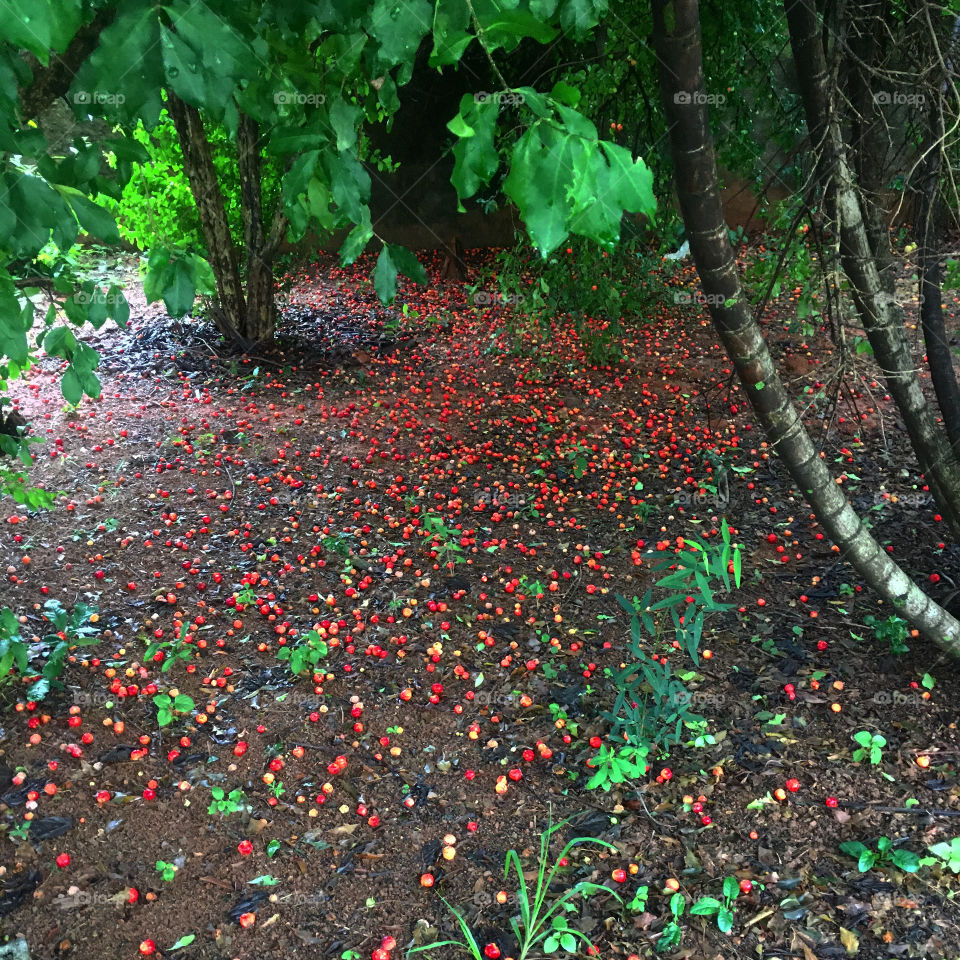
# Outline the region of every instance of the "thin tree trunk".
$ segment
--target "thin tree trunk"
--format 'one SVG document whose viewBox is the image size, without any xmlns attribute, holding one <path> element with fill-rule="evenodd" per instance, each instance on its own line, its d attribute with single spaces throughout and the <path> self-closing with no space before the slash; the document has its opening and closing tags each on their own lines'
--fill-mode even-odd
<svg viewBox="0 0 960 960">
<path fill-rule="evenodd" d="M 172 90 L 167 90 L 167 107 L 178 135 L 185 168 L 197 209 L 217 287 L 219 303 L 215 315 L 217 326 L 226 337 L 249 349 L 253 345 L 241 333 L 245 326 L 246 303 L 223 198 L 201 116 L 196 109 L 179 98 Z"/>
<path fill-rule="evenodd" d="M 960 394 L 954 368 L 953 353 L 947 338 L 942 303 L 940 255 L 940 239 L 942 227 L 941 202 L 939 187 L 941 149 L 932 143 L 939 143 L 943 132 L 941 115 L 938 132 L 934 132 L 935 141 L 928 144 L 929 156 L 925 159 L 918 212 L 918 264 L 921 325 L 932 382 L 949 440 L 955 450 L 960 450 Z"/>
<path fill-rule="evenodd" d="M 960 396 L 953 361 L 953 352 L 947 338 L 942 303 L 940 254 L 944 207 L 940 184 L 941 180 L 945 133 L 944 111 L 948 88 L 946 77 L 951 68 L 953 50 L 960 26 L 960 18 L 955 18 L 952 28 L 953 40 L 947 37 L 942 52 L 935 27 L 928 14 L 926 21 L 930 34 L 932 54 L 943 80 L 931 96 L 927 111 L 925 153 L 921 166 L 917 228 L 920 317 L 931 378 L 949 440 L 955 450 L 960 450 Z"/>
<path fill-rule="evenodd" d="M 274 288 L 273 260 L 279 240 L 274 238 L 274 229 L 270 238 L 266 238 L 263 219 L 261 185 L 262 181 L 262 168 L 259 126 L 253 118 L 241 112 L 237 135 L 238 167 L 240 183 L 247 270 L 246 311 L 241 332 L 247 339 L 255 343 L 268 343 L 274 339 L 276 315 Z"/>
<path fill-rule="evenodd" d="M 870 587 L 929 638 L 954 656 L 960 656 L 960 623 L 923 593 L 883 550 L 854 511 L 822 461 L 777 372 L 759 326 L 740 283 L 722 209 L 714 149 L 707 118 L 697 0 L 652 0 L 654 41 L 660 65 L 660 87 L 670 135 L 677 192 L 691 248 L 716 329 L 744 385 L 747 394 L 771 442 L 833 541 Z"/>
<path fill-rule="evenodd" d="M 955 532 L 960 530 L 960 461 L 939 430 L 920 385 L 904 331 L 901 306 L 886 292 L 869 239 L 862 208 L 836 116 L 831 111 L 824 56 L 820 40 L 818 16 L 812 0 L 784 0 L 796 71 L 807 118 L 808 130 L 826 131 L 821 139 L 836 186 L 840 233 L 841 262 L 857 308 L 875 356 L 909 434 L 914 451 L 942 513 Z"/>
<path fill-rule="evenodd" d="M 883 145 L 889 143 L 889 126 L 883 122 L 879 104 L 875 98 L 872 81 L 883 59 L 888 33 L 883 26 L 889 12 L 887 0 L 860 0 L 850 24 L 853 34 L 848 40 L 850 53 L 845 64 L 849 98 L 852 114 L 851 156 L 863 205 L 864 223 L 871 251 L 876 262 L 884 291 L 891 297 L 895 292 L 895 275 L 889 234 L 890 204 L 883 199 L 884 172 L 887 168 L 887 151 Z"/>
</svg>

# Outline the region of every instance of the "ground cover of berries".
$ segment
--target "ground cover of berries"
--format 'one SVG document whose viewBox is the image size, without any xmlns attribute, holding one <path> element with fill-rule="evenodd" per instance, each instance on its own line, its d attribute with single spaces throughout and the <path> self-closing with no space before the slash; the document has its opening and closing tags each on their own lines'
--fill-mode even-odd
<svg viewBox="0 0 960 960">
<path fill-rule="evenodd" d="M 628 320 L 624 361 L 592 366 L 565 323 L 518 353 L 505 318 L 494 308 L 472 308 L 461 286 L 403 287 L 400 299 L 422 314 L 415 323 L 376 303 L 365 261 L 346 270 L 325 259 L 290 281 L 277 353 L 249 358 L 216 351 L 209 327 L 170 322 L 129 289 L 135 315 L 127 332 L 101 332 L 103 398 L 65 412 L 52 360 L 43 360 L 19 386 L 20 407 L 43 440 L 32 479 L 62 493 L 56 511 L 32 514 L 8 501 L 0 505 L 1 601 L 22 615 L 24 636 L 43 635 L 43 603 L 94 605 L 99 644 L 74 651 L 60 690 L 31 706 L 18 685 L 6 686 L 0 761 L 0 930 L 25 935 L 34 958 L 168 956 L 199 957 L 401 957 L 407 946 L 456 933 L 441 896 L 463 912 L 492 956 L 514 957 L 515 891 L 503 879 L 504 852 L 515 847 L 533 861 L 547 819 L 573 821 L 563 835 L 603 837 L 618 849 L 573 851 L 562 878 L 611 884 L 627 899 L 648 884 L 647 909 L 631 913 L 601 894 L 570 919 L 606 957 L 653 956 L 672 892 L 717 896 L 724 876 L 745 881 L 730 937 L 699 917 L 684 917 L 679 957 L 957 956 L 960 924 L 949 870 L 859 872 L 838 843 L 888 836 L 917 852 L 960 832 L 954 666 L 916 637 L 895 657 L 863 625 L 864 615 L 889 616 L 843 567 L 762 438 L 705 318 L 679 306 Z M 682 549 L 684 536 L 718 537 L 723 514 L 743 549 L 745 578 L 733 612 L 710 621 L 693 689 L 716 742 L 656 761 L 647 780 L 608 794 L 583 789 L 612 698 L 603 670 L 624 663 L 629 623 L 615 595 L 639 596 L 649 583 L 647 549 Z M 949 605 L 958 576 L 958 553 L 927 499 L 883 390 L 864 359 L 830 417 L 808 414 L 829 463 L 893 554 Z M 791 307 L 787 296 L 770 312 L 766 325 L 798 399 L 834 389 L 837 366 L 824 336 L 801 345 L 782 331 Z M 294 678 L 277 654 L 314 628 L 328 644 L 316 678 Z M 697 492 L 711 480 L 710 451 L 735 465 L 724 510 Z M 853 763 L 853 734 L 866 729 L 887 738 L 882 763 Z M 188 695 L 196 706 L 160 728 L 153 695 Z M 208 814 L 214 788 L 243 791 L 249 811 Z M 183 638 L 185 655 L 164 672 L 162 656 L 143 661 L 148 643 Z"/>
</svg>

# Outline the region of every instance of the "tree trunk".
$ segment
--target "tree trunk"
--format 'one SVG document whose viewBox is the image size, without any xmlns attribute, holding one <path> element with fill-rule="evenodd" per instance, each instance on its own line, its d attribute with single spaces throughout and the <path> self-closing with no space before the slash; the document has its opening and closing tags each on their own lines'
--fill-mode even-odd
<svg viewBox="0 0 960 960">
<path fill-rule="evenodd" d="M 167 107 L 177 132 L 185 168 L 198 212 L 212 270 L 215 278 L 219 302 L 214 314 L 217 325 L 223 335 L 249 349 L 253 344 L 243 333 L 246 326 L 246 303 L 223 198 L 201 116 L 196 109 L 179 98 L 172 90 L 167 90 Z"/>
<path fill-rule="evenodd" d="M 274 288 L 273 262 L 279 242 L 272 229 L 270 238 L 266 237 L 263 219 L 261 185 L 262 181 L 262 169 L 259 127 L 253 118 L 241 112 L 237 134 L 238 167 L 246 253 L 247 295 L 246 309 L 241 334 L 253 343 L 269 343 L 274 339 L 276 315 Z"/>
<path fill-rule="evenodd" d="M 813 508 L 827 532 L 866 583 L 929 638 L 954 656 L 960 656 L 960 623 L 924 594 L 883 550 L 854 511 L 822 461 L 775 368 L 759 326 L 740 283 L 722 209 L 713 143 L 707 118 L 697 0 L 652 0 L 654 42 L 660 66 L 660 85 L 672 150 L 676 187 L 690 245 L 715 326 L 770 441 Z"/>
<path fill-rule="evenodd" d="M 895 295 L 895 275 L 889 234 L 890 204 L 884 197 L 884 172 L 887 168 L 890 125 L 884 123 L 875 95 L 872 82 L 883 60 L 890 31 L 885 22 L 890 12 L 887 0 L 862 0 L 850 22 L 849 50 L 844 63 L 848 89 L 848 97 L 852 112 L 851 154 L 863 207 L 864 222 L 869 245 L 877 266 L 883 289 L 890 296 Z"/>
<path fill-rule="evenodd" d="M 837 188 L 841 261 L 855 304 L 882 373 L 901 414 L 918 461 L 942 513 L 955 532 L 960 531 L 960 462 L 952 448 L 944 440 L 923 394 L 906 339 L 900 305 L 887 293 L 870 243 L 861 200 L 857 193 L 836 114 L 831 111 L 824 54 L 820 41 L 818 16 L 812 0 L 784 0 L 793 54 L 809 131 L 824 131 L 820 141 Z"/>
<path fill-rule="evenodd" d="M 960 396 L 953 361 L 953 353 L 946 334 L 942 301 L 942 279 L 940 261 L 944 206 L 940 187 L 946 136 L 946 125 L 944 119 L 945 99 L 949 94 L 946 76 L 951 69 L 953 50 L 960 25 L 960 18 L 955 18 L 952 26 L 953 40 L 947 36 L 942 53 L 933 22 L 928 18 L 933 62 L 938 64 L 941 81 L 938 85 L 931 84 L 930 102 L 927 108 L 925 151 L 920 168 L 919 198 L 916 228 L 919 286 L 920 315 L 931 378 L 949 440 L 955 450 L 960 450 Z"/>
</svg>

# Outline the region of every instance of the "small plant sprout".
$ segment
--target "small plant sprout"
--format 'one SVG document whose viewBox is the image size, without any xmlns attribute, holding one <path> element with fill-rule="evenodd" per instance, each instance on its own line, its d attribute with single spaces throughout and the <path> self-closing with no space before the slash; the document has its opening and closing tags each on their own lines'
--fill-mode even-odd
<svg viewBox="0 0 960 960">
<path fill-rule="evenodd" d="M 860 731 L 853 735 L 853 738 L 861 747 L 854 751 L 852 757 L 854 762 L 859 763 L 868 758 L 871 765 L 877 765 L 881 762 L 883 748 L 887 745 L 887 741 L 882 735 L 872 734 L 868 731 Z"/>
<path fill-rule="evenodd" d="M 669 905 L 671 920 L 666 923 L 656 944 L 657 952 L 664 953 L 672 950 L 679 946 L 682 939 L 682 929 L 680 920 L 686 908 L 686 902 L 682 893 L 676 892 L 670 898 Z"/>
<path fill-rule="evenodd" d="M 580 944 L 592 951 L 594 945 L 585 934 L 570 925 L 568 915 L 577 911 L 573 900 L 578 897 L 588 898 L 599 892 L 607 893 L 622 903 L 618 894 L 608 886 L 585 881 L 578 882 L 561 893 L 551 896 L 551 886 L 558 870 L 567 863 L 568 854 L 577 846 L 592 843 L 616 853 L 616 847 L 605 841 L 584 836 L 569 840 L 555 859 L 550 858 L 550 843 L 553 836 L 566 825 L 565 821 L 555 825 L 549 824 L 542 834 L 535 886 L 531 889 L 518 851 L 511 849 L 506 854 L 504 878 L 509 879 L 512 869 L 516 879 L 519 916 L 510 918 L 511 927 L 519 947 L 517 960 L 528 960 L 535 952 L 575 954 Z M 413 948 L 409 954 L 450 946 L 465 948 L 475 960 L 499 956 L 499 947 L 487 945 L 482 951 L 476 937 L 461 913 L 444 900 L 445 904 L 457 921 L 463 940 L 445 940 Z"/>
<path fill-rule="evenodd" d="M 729 934 L 732 929 L 735 910 L 734 902 L 740 894 L 740 886 L 738 880 L 734 877 L 729 876 L 724 879 L 722 891 L 723 897 L 722 901 L 709 896 L 700 898 L 690 909 L 690 914 L 696 916 L 715 917 L 719 929 L 724 933 Z"/>
<path fill-rule="evenodd" d="M 311 630 L 305 636 L 302 642 L 293 647 L 285 646 L 278 651 L 277 658 L 282 661 L 288 661 L 291 672 L 295 675 L 300 675 L 304 670 L 309 668 L 312 672 L 319 662 L 328 655 L 329 650 L 328 645 L 316 630 Z"/>
<path fill-rule="evenodd" d="M 960 837 L 956 837 L 948 842 L 942 842 L 932 845 L 927 848 L 933 855 L 945 865 L 955 874 L 960 874 Z M 924 858 L 924 862 L 932 862 L 932 858 Z"/>
<path fill-rule="evenodd" d="M 902 848 L 894 849 L 890 838 L 883 836 L 878 839 L 876 850 L 872 850 L 860 841 L 842 842 L 839 847 L 840 851 L 857 859 L 857 869 L 864 874 L 877 865 L 891 864 L 901 870 L 911 873 L 916 872 L 922 864 L 920 857 L 911 851 Z"/>
<path fill-rule="evenodd" d="M 247 808 L 246 796 L 242 790 L 238 788 L 233 790 L 227 795 L 221 787 L 211 787 L 212 801 L 208 808 L 208 814 L 218 813 L 223 816 L 242 811 Z"/>
<path fill-rule="evenodd" d="M 156 871 L 160 873 L 162 879 L 166 882 L 170 882 L 175 878 L 178 867 L 173 863 L 157 860 L 155 867 Z"/>
</svg>

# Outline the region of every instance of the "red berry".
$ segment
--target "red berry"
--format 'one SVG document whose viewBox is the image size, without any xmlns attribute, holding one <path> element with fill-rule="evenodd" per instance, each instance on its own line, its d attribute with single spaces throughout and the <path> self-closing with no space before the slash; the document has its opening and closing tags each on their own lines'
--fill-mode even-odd
<svg viewBox="0 0 960 960">
<path fill-rule="evenodd" d="M 752 890 L 753 886 L 752 882 L 748 879 L 742 879 L 739 884 L 740 891 L 744 893 L 748 893 Z"/>
<path fill-rule="evenodd" d="M 491 960 L 497 960 L 501 954 L 499 947 L 494 943 L 488 943 L 484 948 L 484 955 Z"/>
<path fill-rule="evenodd" d="M 791 778 L 786 781 L 785 785 L 787 790 L 791 792 L 795 792 L 799 791 L 801 785 L 799 781 L 795 778 Z"/>
<path fill-rule="evenodd" d="M 140 953 L 144 955 L 152 955 L 156 950 L 156 943 L 151 939 L 146 939 L 140 942 L 139 949 Z"/>
<path fill-rule="evenodd" d="M 57 866 L 62 869 L 66 868 L 71 863 L 71 858 L 69 854 L 65 853 L 62 853 L 57 856 L 56 861 Z"/>
<path fill-rule="evenodd" d="M 834 808 L 838 807 L 838 801 L 836 797 L 830 796 L 825 799 L 825 803 L 827 807 Z"/>
<path fill-rule="evenodd" d="M 247 840 L 242 840 L 237 848 L 240 854 L 245 856 L 251 854 L 253 850 L 253 845 L 251 841 Z"/>
</svg>

